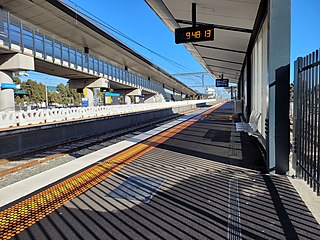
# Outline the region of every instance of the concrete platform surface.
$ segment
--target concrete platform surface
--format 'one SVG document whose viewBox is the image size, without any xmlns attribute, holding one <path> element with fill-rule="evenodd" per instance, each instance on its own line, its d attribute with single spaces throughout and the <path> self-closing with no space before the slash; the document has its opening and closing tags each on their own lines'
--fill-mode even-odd
<svg viewBox="0 0 320 240">
<path fill-rule="evenodd" d="M 100 157 L 98 162 L 86 168 L 4 206 L 0 210 L 0 238 L 31 239 L 320 239 L 320 227 L 296 191 L 285 176 L 268 175 L 265 170 L 262 156 L 255 139 L 243 133 L 235 133 L 234 124 L 235 120 L 232 116 L 233 105 L 229 102 L 215 110 L 213 108 L 193 118 L 183 122 L 109 157 Z"/>
</svg>

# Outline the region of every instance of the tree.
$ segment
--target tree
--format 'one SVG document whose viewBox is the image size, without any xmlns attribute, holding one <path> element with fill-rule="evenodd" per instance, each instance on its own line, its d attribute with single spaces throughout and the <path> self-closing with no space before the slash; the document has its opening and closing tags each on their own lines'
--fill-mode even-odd
<svg viewBox="0 0 320 240">
<path fill-rule="evenodd" d="M 58 85 L 57 86 L 57 91 L 58 91 L 60 95 L 62 100 L 62 104 L 67 105 L 68 105 L 72 104 L 76 106 L 80 106 L 81 102 L 82 95 L 78 93 L 77 92 L 75 89 L 70 89 L 68 85 L 60 84 Z"/>
<path fill-rule="evenodd" d="M 62 103 L 62 99 L 59 93 L 57 92 L 50 92 L 52 93 L 48 93 L 48 100 L 49 104 L 57 103 L 60 104 Z"/>
<path fill-rule="evenodd" d="M 15 96 L 15 103 L 18 105 L 23 106 L 25 101 L 24 95 L 23 97 L 19 96 Z"/>
<path fill-rule="evenodd" d="M 293 101 L 294 99 L 294 83 L 291 83 L 290 86 L 290 101 Z"/>
<path fill-rule="evenodd" d="M 22 83 L 21 79 L 17 77 L 13 77 L 13 82 L 17 84 L 21 84 Z"/>
<path fill-rule="evenodd" d="M 26 102 L 27 104 L 34 103 L 38 104 L 46 101 L 45 96 L 46 92 L 45 85 L 29 79 L 25 82 L 22 82 L 18 77 L 13 78 L 15 83 L 20 84 L 22 89 L 25 90 L 28 96 L 16 96 L 15 98 L 16 104 L 22 105 Z M 77 93 L 75 89 L 70 89 L 68 85 L 61 84 L 57 85 L 57 92 L 48 92 L 48 98 L 49 104 L 55 103 L 60 104 L 67 106 L 71 104 L 77 106 L 81 106 L 81 102 L 82 94 Z"/>
<path fill-rule="evenodd" d="M 70 89 L 72 99 L 74 100 L 73 104 L 76 106 L 81 106 L 82 94 L 78 93 L 77 92 L 75 89 Z"/>
<path fill-rule="evenodd" d="M 28 103 L 34 103 L 38 104 L 45 101 L 45 87 L 43 84 L 39 83 L 30 79 L 29 78 L 26 82 L 22 82 L 21 85 L 22 89 L 24 89 L 29 96 L 28 98 L 24 98 L 27 102 Z"/>
</svg>

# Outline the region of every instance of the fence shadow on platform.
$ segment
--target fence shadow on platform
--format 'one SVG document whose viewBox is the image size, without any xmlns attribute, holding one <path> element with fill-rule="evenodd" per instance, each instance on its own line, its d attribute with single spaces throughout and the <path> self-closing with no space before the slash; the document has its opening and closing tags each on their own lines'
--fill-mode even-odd
<svg viewBox="0 0 320 240">
<path fill-rule="evenodd" d="M 232 159 L 228 154 L 231 150 L 229 143 L 214 141 L 204 138 L 206 132 L 196 127 L 204 127 L 203 122 L 199 121 L 177 134 L 112 175 L 102 182 L 69 202 L 48 216 L 32 226 L 16 237 L 22 239 L 158 239 L 227 239 L 232 234 L 240 234 L 243 239 L 320 239 L 320 227 L 286 177 L 261 174 L 262 166 L 256 163 L 261 161 L 261 155 L 253 155 L 254 145 L 246 146 L 254 141 L 246 135 L 240 135 L 242 159 Z M 146 177 L 165 180 L 165 182 L 148 203 L 140 202 L 136 195 L 149 192 L 148 186 L 138 189 L 136 185 L 129 182 L 124 189 L 123 184 L 128 178 L 133 176 Z M 117 189 L 118 197 L 110 197 L 109 193 Z M 213 125 L 209 120 L 205 126 L 209 129 Z M 180 140 L 187 137 L 189 142 Z M 234 226 L 235 222 L 238 226 L 235 231 Z M 195 129 L 193 136 L 189 134 Z M 256 164 L 255 167 L 245 165 Z M 231 205 L 236 202 L 237 206 Z"/>
<path fill-rule="evenodd" d="M 230 179 L 236 178 L 239 183 L 239 199 L 242 239 L 296 239 L 301 238 L 320 239 L 320 228 L 288 181 L 284 177 L 261 175 L 254 171 L 233 167 L 219 163 L 209 164 L 210 168 L 206 166 L 190 169 L 165 168 L 161 160 L 155 158 L 155 164 L 149 167 L 147 161 L 153 155 L 149 155 L 140 163 L 129 165 L 125 168 L 70 202 L 19 235 L 18 239 L 129 239 L 226 239 L 228 235 L 228 223 L 230 192 Z M 167 181 L 160 190 L 156 193 L 148 204 L 135 200 L 108 197 L 108 193 L 119 186 L 128 176 L 151 176 L 157 178 L 162 178 Z M 129 191 L 134 194 L 134 188 Z"/>
</svg>

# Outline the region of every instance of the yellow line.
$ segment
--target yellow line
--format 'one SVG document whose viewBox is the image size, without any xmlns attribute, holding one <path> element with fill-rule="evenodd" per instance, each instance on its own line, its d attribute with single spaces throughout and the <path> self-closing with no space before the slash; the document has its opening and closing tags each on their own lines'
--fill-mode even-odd
<svg viewBox="0 0 320 240">
<path fill-rule="evenodd" d="M 194 123 L 220 106 L 220 104 L 194 118 L 173 127 L 145 141 L 125 150 L 122 152 L 112 157 L 105 159 L 103 163 L 97 164 L 73 176 L 26 199 L 0 212 L 0 239 L 8 239 L 16 235 L 45 217 L 72 199 L 78 196 L 88 190 L 128 164 L 151 150 L 168 139 Z"/>
</svg>

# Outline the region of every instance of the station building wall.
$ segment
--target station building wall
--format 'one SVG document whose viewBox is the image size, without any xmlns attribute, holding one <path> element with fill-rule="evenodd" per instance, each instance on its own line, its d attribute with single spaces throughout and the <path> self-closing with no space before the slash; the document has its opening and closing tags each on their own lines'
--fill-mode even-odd
<svg viewBox="0 0 320 240">
<path fill-rule="evenodd" d="M 266 17 L 258 35 L 252 51 L 251 58 L 251 111 L 256 111 L 262 114 L 259 119 L 257 128 L 261 135 L 266 139 L 265 126 L 265 121 L 268 117 L 268 105 L 269 87 L 267 71 L 268 72 L 267 66 L 268 58 L 268 17 Z"/>
</svg>

